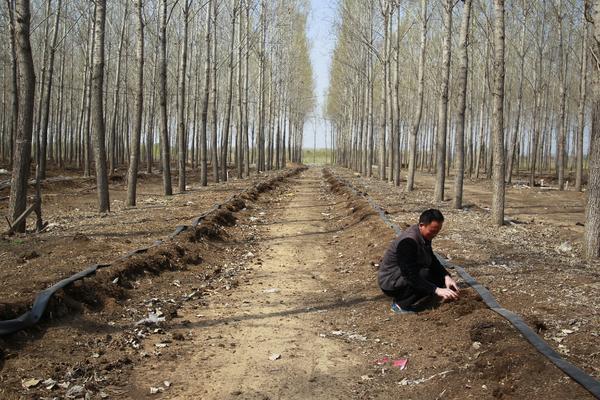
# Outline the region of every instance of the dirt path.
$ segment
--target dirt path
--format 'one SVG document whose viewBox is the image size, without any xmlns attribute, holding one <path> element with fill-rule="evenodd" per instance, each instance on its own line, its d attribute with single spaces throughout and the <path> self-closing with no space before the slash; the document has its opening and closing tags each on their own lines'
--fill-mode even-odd
<svg viewBox="0 0 600 400">
<path fill-rule="evenodd" d="M 327 200 L 322 193 L 320 172 L 313 169 L 293 181 L 284 194 L 283 208 L 258 213 L 257 217 L 264 222 L 265 236 L 260 250 L 261 258 L 254 262 L 245 277 L 246 282 L 231 291 L 230 296 L 211 299 L 208 309 L 202 310 L 202 314 L 185 316 L 199 321 L 194 326 L 196 340 L 191 346 L 189 358 L 182 361 L 170 375 L 174 383 L 173 389 L 165 393 L 165 398 L 208 399 L 241 398 L 246 399 L 269 399 L 346 398 L 351 397 L 347 379 L 358 372 L 351 372 L 359 361 L 344 347 L 344 342 L 323 336 L 320 326 L 328 304 L 333 305 L 338 300 L 327 284 L 320 280 L 315 266 L 321 263 L 333 249 L 327 246 L 324 234 L 329 234 L 328 217 L 322 214 L 328 207 Z M 139 375 L 142 380 L 148 376 Z"/>
</svg>

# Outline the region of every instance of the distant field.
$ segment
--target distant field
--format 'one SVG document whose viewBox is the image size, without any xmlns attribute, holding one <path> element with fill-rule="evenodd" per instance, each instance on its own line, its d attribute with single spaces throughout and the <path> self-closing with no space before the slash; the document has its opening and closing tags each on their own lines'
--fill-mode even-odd
<svg viewBox="0 0 600 400">
<path fill-rule="evenodd" d="M 332 163 L 332 153 L 331 149 L 316 149 L 316 151 L 313 149 L 308 149 L 304 148 L 303 151 L 303 164 L 310 164 L 323 165 Z"/>
</svg>

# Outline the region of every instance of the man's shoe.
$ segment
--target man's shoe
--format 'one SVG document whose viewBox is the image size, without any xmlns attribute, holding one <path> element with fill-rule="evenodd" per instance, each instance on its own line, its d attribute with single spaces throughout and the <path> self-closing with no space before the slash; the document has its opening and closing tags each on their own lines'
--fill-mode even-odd
<svg viewBox="0 0 600 400">
<path fill-rule="evenodd" d="M 395 313 L 400 315 L 407 314 L 415 314 L 416 312 L 415 310 L 410 307 L 401 308 L 396 302 L 392 302 L 391 309 L 391 311 Z"/>
</svg>

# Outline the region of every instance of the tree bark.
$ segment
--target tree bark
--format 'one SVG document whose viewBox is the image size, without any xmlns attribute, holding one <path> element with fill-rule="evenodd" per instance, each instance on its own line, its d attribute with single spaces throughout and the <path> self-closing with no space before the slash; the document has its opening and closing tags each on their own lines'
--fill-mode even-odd
<svg viewBox="0 0 600 400">
<path fill-rule="evenodd" d="M 584 247 L 586 256 L 591 259 L 600 257 L 600 68 L 598 63 L 594 63 L 593 73 L 592 96 L 592 117 L 590 135 L 591 144 L 589 156 L 588 201 L 586 207 L 586 220 L 584 238 Z M 592 60 L 595 54 L 600 54 L 600 0 L 585 0 L 586 12 L 590 12 L 591 15 L 586 16 L 593 25 L 593 36 L 590 42 L 590 49 Z"/>
<path fill-rule="evenodd" d="M 266 12 L 266 0 L 261 0 L 261 11 L 260 24 L 261 30 L 259 54 L 259 85 L 260 97 L 258 140 L 258 151 L 257 172 L 265 171 L 266 167 L 265 158 L 265 137 L 266 133 L 265 121 L 266 117 L 265 114 L 267 105 L 266 102 L 266 33 L 267 29 Z"/>
<path fill-rule="evenodd" d="M 206 20 L 205 49 L 204 90 L 201 116 L 200 151 L 201 179 L 201 186 L 207 186 L 207 168 L 207 134 L 208 110 L 210 91 L 210 73 L 211 51 L 210 43 L 211 41 L 211 21 L 212 0 L 208 0 L 210 1 L 205 5 L 206 9 Z"/>
<path fill-rule="evenodd" d="M 177 134 L 178 148 L 178 168 L 179 172 L 178 181 L 178 189 L 180 193 L 186 192 L 186 150 L 187 144 L 186 131 L 187 123 L 185 113 L 186 91 L 186 86 L 187 74 L 186 76 L 187 60 L 188 34 L 190 0 L 184 0 L 183 5 L 183 16 L 184 20 L 183 39 L 181 46 L 181 54 L 179 70 L 178 98 L 178 130 Z"/>
<path fill-rule="evenodd" d="M 588 49 L 589 25 L 586 21 L 584 16 L 583 21 L 584 27 L 582 48 L 581 69 L 580 97 L 579 101 L 578 120 L 577 134 L 576 153 L 576 176 L 575 191 L 582 191 L 583 171 L 583 141 L 585 122 L 585 111 L 587 88 L 587 69 L 588 59 L 587 61 Z"/>
<path fill-rule="evenodd" d="M 242 12 L 243 6 L 243 0 L 238 0 L 238 7 L 240 13 L 239 17 L 238 42 L 238 71 L 237 78 L 238 94 L 237 98 L 238 116 L 238 125 L 236 129 L 236 162 L 237 178 L 240 179 L 243 177 L 243 160 L 244 156 L 243 149 L 243 137 L 242 139 L 243 121 L 244 118 L 243 113 L 243 48 L 244 39 L 243 22 L 243 16 Z"/>
<path fill-rule="evenodd" d="M 417 137 L 420 126 L 423 108 L 424 92 L 424 77 L 427 35 L 427 30 L 428 18 L 427 14 L 428 2 L 427 0 L 421 0 L 421 29 L 420 50 L 418 76 L 418 84 L 417 105 L 416 112 L 411 129 L 410 138 L 409 159 L 407 183 L 407 191 L 412 191 L 414 188 L 414 181 L 416 166 L 417 144 Z"/>
<path fill-rule="evenodd" d="M 212 4 L 213 19 L 212 24 L 213 33 L 212 48 L 212 73 L 211 77 L 212 81 L 211 88 L 212 117 L 211 142 L 212 142 L 211 149 L 211 161 L 213 173 L 213 178 L 216 184 L 219 182 L 219 168 L 218 145 L 218 127 L 217 104 L 217 98 L 218 94 L 217 89 L 217 54 L 218 50 L 217 39 L 217 31 L 218 1 L 214 0 Z"/>
<path fill-rule="evenodd" d="M 52 93 L 52 82 L 54 70 L 54 61 L 56 49 L 56 45 L 58 36 L 58 28 L 61 11 L 61 0 L 58 0 L 53 27 L 53 35 L 49 47 L 49 53 L 47 69 L 47 78 L 42 83 L 45 87 L 43 88 L 42 115 L 40 130 L 40 139 L 38 153 L 38 166 L 36 175 L 38 179 L 45 179 L 46 175 L 47 146 L 48 140 L 48 126 L 50 109 L 50 105 Z"/>
<path fill-rule="evenodd" d="M 111 126 L 109 136 L 109 172 L 110 174 L 114 173 L 116 166 L 116 151 L 115 147 L 116 143 L 118 107 L 119 94 L 120 90 L 121 64 L 122 54 L 125 36 L 125 29 L 127 24 L 129 0 L 125 4 L 125 9 L 123 14 L 123 18 L 117 55 L 115 79 L 115 85 L 113 97 L 113 103 L 111 121 Z"/>
<path fill-rule="evenodd" d="M 504 100 L 505 70 L 505 35 L 504 0 L 494 0 L 495 15 L 494 20 L 494 44 L 495 48 L 494 67 L 493 119 L 493 185 L 492 208 L 492 219 L 494 224 L 501 227 L 504 223 L 505 183 L 505 165 L 504 142 L 504 112 L 503 108 Z"/>
<path fill-rule="evenodd" d="M 161 23 L 159 35 L 160 47 L 160 74 L 159 85 L 160 119 L 161 148 L 162 158 L 163 189 L 165 195 L 169 196 L 173 194 L 172 189 L 171 173 L 170 144 L 168 128 L 167 101 L 167 44 L 166 31 L 168 14 L 167 0 L 162 0 L 162 4 Z"/>
<path fill-rule="evenodd" d="M 444 28 L 442 70 L 442 79 L 439 104 L 439 109 L 436 140 L 437 157 L 436 180 L 434 196 L 436 202 L 444 201 L 445 181 L 446 148 L 447 134 L 447 123 L 449 82 L 451 58 L 452 13 L 453 4 L 453 0 L 444 0 L 443 6 L 444 10 Z"/>
<path fill-rule="evenodd" d="M 519 58 L 520 62 L 519 67 L 519 84 L 517 98 L 517 112 L 515 126 L 512 137 L 512 139 L 508 157 L 507 182 L 510 184 L 512 180 L 513 170 L 513 166 L 515 162 L 515 158 L 521 121 L 524 79 L 524 70 L 526 46 L 526 34 L 528 11 L 525 10 L 525 0 L 521 0 L 521 5 L 523 9 L 523 21 L 521 35 L 521 40 L 519 54 Z"/>
<path fill-rule="evenodd" d="M 246 33 L 245 38 L 245 49 L 246 47 L 244 65 L 244 82 L 243 86 L 244 96 L 243 105 L 244 113 L 243 129 L 242 136 L 244 151 L 244 173 L 247 178 L 250 173 L 250 156 L 249 127 L 248 95 L 249 87 L 249 64 L 250 44 L 249 40 L 251 34 L 250 19 L 250 0 L 245 0 L 245 29 Z"/>
<path fill-rule="evenodd" d="M 227 181 L 228 152 L 231 118 L 233 91 L 234 91 L 233 82 L 235 66 L 234 64 L 235 54 L 235 33 L 237 12 L 236 1 L 238 0 L 231 0 L 232 10 L 231 33 L 229 57 L 229 73 L 228 86 L 227 101 L 225 113 L 225 119 L 223 129 L 223 145 L 221 153 L 221 177 L 222 181 Z"/>
<path fill-rule="evenodd" d="M 130 147 L 131 149 L 128 176 L 127 206 L 132 207 L 136 205 L 136 196 L 137 176 L 139 167 L 140 151 L 140 145 L 142 125 L 143 102 L 144 90 L 144 75 L 143 71 L 144 67 L 144 23 L 142 15 L 142 0 L 137 0 L 136 4 L 137 12 L 137 35 L 138 39 L 137 44 L 137 68 L 136 95 L 134 115 L 134 123 Z"/>
<path fill-rule="evenodd" d="M 105 48 L 105 31 L 106 9 L 106 0 L 96 0 L 96 15 L 93 66 L 92 75 L 92 82 L 91 103 L 94 122 L 94 154 L 97 184 L 98 208 L 100 212 L 106 212 L 110 211 L 105 142 L 105 125 L 103 105 L 103 84 L 104 80 Z"/>
<path fill-rule="evenodd" d="M 564 190 L 565 172 L 565 157 L 566 135 L 566 125 L 565 127 L 566 113 L 565 109 L 566 107 L 566 60 L 564 54 L 564 44 L 563 21 L 564 17 L 563 12 L 562 0 L 559 0 L 558 5 L 558 9 L 556 10 L 559 34 L 559 58 L 558 63 L 560 83 L 559 95 L 560 97 L 558 123 L 559 124 L 557 142 L 557 158 L 558 188 L 560 191 Z"/>
<path fill-rule="evenodd" d="M 18 67 L 16 34 L 15 7 L 14 0 L 6 0 L 9 13 L 10 47 L 12 64 L 11 62 L 11 85 L 12 89 L 11 104 L 11 115 L 9 139 L 9 150 L 10 160 L 9 165 L 12 169 L 13 161 L 15 154 L 15 135 L 17 134 L 19 115 L 19 96 L 18 73 Z"/>
<path fill-rule="evenodd" d="M 15 52 L 17 56 L 19 76 L 19 92 L 18 96 L 19 102 L 18 108 L 19 112 L 13 161 L 13 165 L 10 196 L 9 201 L 9 213 L 14 221 L 26 210 L 28 182 L 30 170 L 31 152 L 31 144 L 33 125 L 33 112 L 35 92 L 35 74 L 30 39 L 30 5 L 28 0 L 16 0 L 15 5 Z M 25 232 L 26 222 L 24 220 L 12 227 L 15 232 Z"/>
<path fill-rule="evenodd" d="M 458 77 L 458 117 L 456 131 L 456 146 L 457 166 L 455 174 L 455 182 L 453 207 L 456 209 L 462 209 L 464 172 L 465 167 L 464 150 L 465 118 L 468 71 L 468 52 L 469 40 L 470 20 L 472 4 L 472 0 L 464 0 L 462 22 L 460 35 L 459 58 L 460 63 Z"/>
</svg>

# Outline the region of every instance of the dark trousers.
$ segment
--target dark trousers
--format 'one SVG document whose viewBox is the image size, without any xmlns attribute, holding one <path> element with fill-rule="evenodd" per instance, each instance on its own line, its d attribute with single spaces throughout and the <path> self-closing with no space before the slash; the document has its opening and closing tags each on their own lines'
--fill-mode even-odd
<svg viewBox="0 0 600 400">
<path fill-rule="evenodd" d="M 429 299 L 433 300 L 437 298 L 436 295 L 419 289 L 415 287 L 409 282 L 403 278 L 398 280 L 397 285 L 393 290 L 382 290 L 384 294 L 394 299 L 394 300 L 400 307 L 405 308 L 413 306 L 417 303 L 427 303 Z M 419 272 L 420 276 L 425 280 L 432 283 L 436 286 L 441 288 L 445 287 L 445 279 L 444 275 L 437 274 L 434 270 L 427 268 L 422 268 Z"/>
</svg>

